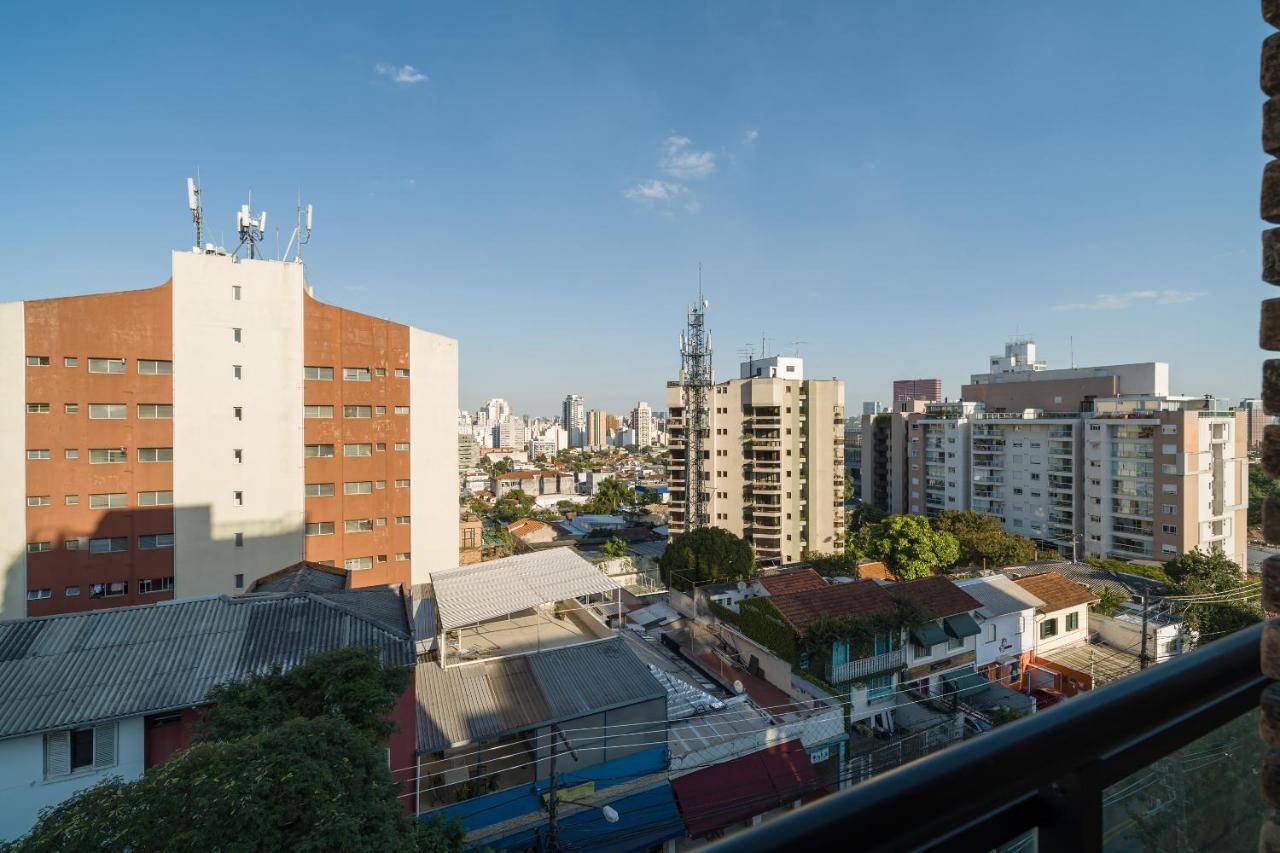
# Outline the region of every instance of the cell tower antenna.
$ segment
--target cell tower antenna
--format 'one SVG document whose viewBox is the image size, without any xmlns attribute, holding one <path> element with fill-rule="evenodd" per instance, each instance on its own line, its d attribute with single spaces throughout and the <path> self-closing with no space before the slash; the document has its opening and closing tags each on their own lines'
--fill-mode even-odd
<svg viewBox="0 0 1280 853">
<path fill-rule="evenodd" d="M 289 251 L 297 240 L 297 250 L 293 261 L 300 263 L 302 259 L 302 246 L 308 243 L 311 235 L 313 218 L 313 206 L 309 203 L 305 208 L 305 217 L 299 190 L 297 199 L 296 216 L 296 224 L 285 251 L 284 260 L 288 260 Z"/>
<path fill-rule="evenodd" d="M 705 484 L 704 440 L 709 437 L 708 393 L 713 382 L 711 339 L 705 327 L 705 317 L 709 302 L 702 294 L 700 281 L 698 301 L 688 310 L 686 330 L 681 340 L 682 365 L 680 378 L 684 408 L 684 424 L 685 532 L 707 526 L 710 522 Z M 699 264 L 699 279 L 701 279 L 701 264 Z"/>
<path fill-rule="evenodd" d="M 800 347 L 808 343 L 807 341 L 798 339 L 791 342 L 794 349 L 794 353 L 795 357 L 799 357 L 800 353 Z"/>
<path fill-rule="evenodd" d="M 203 251 L 203 216 L 201 196 L 201 190 L 198 170 L 196 179 L 188 177 L 187 184 L 188 202 L 196 232 L 196 251 Z"/>
<path fill-rule="evenodd" d="M 252 194 L 250 189 L 249 198 L 249 203 L 242 205 L 236 216 L 237 232 L 240 241 L 235 253 L 238 257 L 241 248 L 248 246 L 248 255 L 250 259 L 258 258 L 257 244 L 263 240 L 266 231 L 267 215 L 265 211 L 260 212 L 257 218 L 253 217 L 251 212 Z"/>
</svg>

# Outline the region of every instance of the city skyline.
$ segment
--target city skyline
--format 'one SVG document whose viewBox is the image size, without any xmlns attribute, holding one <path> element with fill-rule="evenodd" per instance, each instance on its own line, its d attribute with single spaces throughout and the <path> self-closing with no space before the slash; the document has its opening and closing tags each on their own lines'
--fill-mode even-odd
<svg viewBox="0 0 1280 853">
<path fill-rule="evenodd" d="M 316 207 L 316 234 L 305 255 L 316 296 L 459 338 L 463 406 L 501 392 L 521 410 L 551 412 L 569 387 L 608 412 L 658 398 L 679 365 L 674 341 L 702 273 L 720 378 L 732 377 L 740 348 L 771 336 L 770 350 L 789 355 L 796 339 L 813 375 L 844 379 L 850 400 L 885 399 L 894 376 L 940 376 L 949 395 L 1013 334 L 1032 334 L 1050 364 L 1169 361 L 1176 393 L 1254 396 L 1255 345 L 1234 320 L 1253 308 L 1245 283 L 1257 279 L 1251 200 L 1262 158 L 1256 147 L 1256 45 L 1266 28 L 1254 14 L 1212 16 L 1151 3 L 1071 11 L 1006 2 L 975 9 L 850 8 L 835 3 L 742 16 L 729 4 L 644 10 L 614 5 L 509 10 L 498 18 L 475 9 L 391 11 L 380 17 L 299 15 L 287 6 L 261 10 L 252 28 L 200 29 L 198 38 L 159 38 L 190 27 L 182 10 L 93 9 L 53 25 L 35 7 L 7 6 L 0 20 L 14 37 L 0 69 L 29 83 L 0 92 L 9 125 L 0 153 L 11 164 L 0 223 L 14 247 L 0 301 L 150 287 L 166 280 L 166 252 L 192 244 L 182 182 L 200 169 L 211 240 L 229 242 L 235 211 L 251 191 L 286 243 L 298 192 Z M 583 305 L 571 336 L 494 335 L 527 322 L 531 295 Z M 510 365 L 557 365 L 510 381 Z M 1166 85 L 1150 86 L 1150 68 L 1168 65 Z M 202 103 L 234 104 L 236 122 Z"/>
</svg>

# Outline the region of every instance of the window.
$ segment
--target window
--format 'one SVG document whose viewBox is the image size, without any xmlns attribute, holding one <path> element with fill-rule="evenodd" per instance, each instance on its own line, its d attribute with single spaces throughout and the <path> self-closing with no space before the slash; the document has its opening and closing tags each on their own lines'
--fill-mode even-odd
<svg viewBox="0 0 1280 853">
<path fill-rule="evenodd" d="M 343 376 L 345 381 L 371 381 L 371 370 L 367 367 L 343 367 Z"/>
<path fill-rule="evenodd" d="M 1035 481 L 1039 481 L 1041 478 L 1041 474 L 1038 472 L 1030 472 L 1030 480 Z"/>
<path fill-rule="evenodd" d="M 1056 636 L 1058 632 L 1058 627 L 1057 619 L 1047 619 L 1040 624 L 1040 638 L 1044 639 Z"/>
<path fill-rule="evenodd" d="M 1079 612 L 1073 612 L 1066 615 L 1065 620 L 1065 631 L 1073 631 L 1079 628 Z"/>
<path fill-rule="evenodd" d="M 1177 494 L 1177 484 L 1164 483 L 1162 486 L 1162 493 L 1167 494 Z"/>
<path fill-rule="evenodd" d="M 1169 435 L 1175 434 L 1178 432 L 1178 428 L 1176 424 L 1166 424 L 1161 426 L 1161 430 L 1162 434 Z"/>
<path fill-rule="evenodd" d="M 410 407 L 406 405 L 402 406 L 398 405 L 394 407 L 394 415 L 410 415 Z"/>
<path fill-rule="evenodd" d="M 64 504 L 70 506 L 78 505 L 80 501 L 78 494 L 69 494 L 64 497 Z"/>
<path fill-rule="evenodd" d="M 349 571 L 358 570 L 364 570 L 371 569 L 373 565 L 373 558 L 369 556 L 349 558 L 344 560 L 344 568 Z"/>
<path fill-rule="evenodd" d="M 91 448 L 89 451 L 89 464 L 117 464 L 127 462 L 127 448 Z"/>
<path fill-rule="evenodd" d="M 242 365 L 233 365 L 233 378 L 238 380 L 242 379 Z"/>
<path fill-rule="evenodd" d="M 127 493 L 104 493 L 100 494 L 90 494 L 90 498 L 89 505 L 91 509 L 124 508 L 128 506 Z"/>
<path fill-rule="evenodd" d="M 116 764 L 117 723 L 109 723 L 92 727 L 44 734 L 44 778 L 49 781 L 81 773 L 108 768 Z"/>
<path fill-rule="evenodd" d="M 143 403 L 145 404 L 138 404 L 137 411 L 137 415 L 139 419 L 171 419 L 173 416 L 173 408 L 172 404 Z"/>
<path fill-rule="evenodd" d="M 395 516 L 395 523 L 398 525 L 409 525 L 411 522 L 411 517 L 407 515 Z"/>
<path fill-rule="evenodd" d="M 234 506 L 243 506 L 244 500 L 243 491 L 233 491 L 232 496 L 232 501 Z"/>
<path fill-rule="evenodd" d="M 235 448 L 233 451 L 233 461 L 238 464 L 243 463 L 243 450 L 239 448 Z"/>
<path fill-rule="evenodd" d="M 1172 545 L 1165 544 L 1161 546 L 1161 553 L 1165 555 L 1176 555 L 1177 551 L 1176 547 Z"/>
<path fill-rule="evenodd" d="M 365 405 L 345 405 L 343 408 L 345 418 L 369 418 L 373 415 L 371 406 Z"/>
<path fill-rule="evenodd" d="M 312 458 L 326 458 L 334 456 L 334 444 L 308 444 L 304 446 L 304 456 Z"/>
<path fill-rule="evenodd" d="M 52 593 L 50 588 L 43 588 L 41 589 L 32 589 L 27 591 L 27 601 L 46 599 L 51 598 Z"/>
<path fill-rule="evenodd" d="M 410 552 L 398 552 L 395 556 L 396 561 L 406 561 L 410 560 Z"/>
<path fill-rule="evenodd" d="M 126 373 L 126 360 L 122 358 L 96 358 L 92 357 L 88 359 L 88 373 L 115 374 L 122 374 Z"/>
<path fill-rule="evenodd" d="M 64 590 L 64 595 L 68 597 L 74 597 L 80 595 L 80 586 L 67 586 Z"/>
<path fill-rule="evenodd" d="M 174 547 L 174 533 L 163 533 L 161 534 L 154 534 L 140 535 L 138 538 L 138 549 L 142 551 L 170 549 Z M 149 591 L 140 587 L 139 592 L 145 592 Z"/>
<path fill-rule="evenodd" d="M 138 505 L 143 507 L 150 506 L 169 506 L 173 504 L 173 494 L 172 490 L 159 490 L 155 491 L 140 491 L 138 494 Z"/>
<path fill-rule="evenodd" d="M 1176 455 L 1177 449 L 1175 444 L 1162 444 L 1162 453 L 1166 455 Z"/>
<path fill-rule="evenodd" d="M 333 368 L 325 366 L 304 366 L 304 380 L 317 381 L 331 381 L 333 378 Z"/>
<path fill-rule="evenodd" d="M 915 658 L 922 658 L 930 656 L 932 647 L 924 646 L 913 643 L 913 654 Z"/>
<path fill-rule="evenodd" d="M 410 374 L 409 369 L 405 368 L 396 368 L 394 372 L 394 376 L 401 378 L 408 378 Z"/>
<path fill-rule="evenodd" d="M 241 572 L 234 575 L 234 585 L 236 589 L 244 588 L 244 576 Z"/>
<path fill-rule="evenodd" d="M 129 542 L 128 537 L 111 537 L 107 538 L 94 538 L 89 540 L 89 550 L 91 554 L 99 554 L 125 552 L 129 549 Z"/>
<path fill-rule="evenodd" d="M 138 373 L 144 375 L 172 375 L 173 371 L 172 361 L 166 360 L 159 360 L 141 359 L 137 361 Z"/>
<path fill-rule="evenodd" d="M 232 285 L 233 297 L 233 301 L 241 301 L 242 289 L 240 285 Z"/>
<path fill-rule="evenodd" d="M 65 550 L 70 551 L 76 551 L 83 550 L 84 540 L 77 538 L 64 538 L 63 542 Z"/>
<path fill-rule="evenodd" d="M 234 547 L 244 547 L 244 532 L 235 532 L 233 535 L 233 541 Z"/>
<path fill-rule="evenodd" d="M 385 405 L 376 405 L 374 414 L 381 416 L 386 415 L 386 409 Z"/>
<path fill-rule="evenodd" d="M 79 410 L 79 403 L 64 403 L 64 414 L 77 414 Z"/>
<path fill-rule="evenodd" d="M 173 447 L 143 447 L 138 449 L 138 459 L 140 463 L 173 462 Z"/>
<path fill-rule="evenodd" d="M 243 410 L 241 406 L 233 407 L 233 419 L 237 421 L 243 421 Z"/>
<path fill-rule="evenodd" d="M 386 446 L 385 442 L 379 442 L 375 444 L 375 452 L 386 452 Z M 727 471 L 722 475 L 727 477 Z"/>
<path fill-rule="evenodd" d="M 379 367 L 375 369 L 375 375 L 379 377 L 386 377 L 386 369 L 383 367 Z"/>
<path fill-rule="evenodd" d="M 985 642 L 990 643 L 995 642 L 997 638 L 997 625 L 993 622 L 986 626 L 987 628 Z"/>
<path fill-rule="evenodd" d="M 51 501 L 50 496 L 45 495 L 43 496 L 27 496 L 27 507 L 33 507 L 47 506 L 51 505 Z"/>
<path fill-rule="evenodd" d="M 347 519 L 344 523 L 344 532 L 349 533 L 367 532 L 373 530 L 373 524 L 372 519 Z"/>
<path fill-rule="evenodd" d="M 48 414 L 50 411 L 50 403 L 26 403 L 26 412 L 29 414 Z"/>
<path fill-rule="evenodd" d="M 306 523 L 305 536 L 333 535 L 336 526 L 333 521 L 322 521 L 319 522 Z"/>
<path fill-rule="evenodd" d="M 369 443 L 349 443 L 344 445 L 344 456 L 349 457 L 367 457 L 372 455 L 372 445 Z"/>
<path fill-rule="evenodd" d="M 386 480 L 376 480 L 374 486 L 375 484 L 375 489 L 385 489 L 386 485 Z"/>
<path fill-rule="evenodd" d="M 308 483 L 305 487 L 305 496 L 310 497 L 322 497 L 333 496 L 335 492 L 334 483 Z"/>
<path fill-rule="evenodd" d="M 1178 508 L 1176 504 L 1162 504 L 1162 513 L 1165 514 L 1171 514 L 1169 515 L 1177 514 Z"/>
<path fill-rule="evenodd" d="M 1162 474 L 1173 475 L 1177 473 L 1176 469 L 1176 465 L 1172 464 L 1161 464 L 1161 470 Z"/>
<path fill-rule="evenodd" d="M 46 367 L 50 365 L 50 360 L 48 356 L 38 356 L 28 355 L 26 358 L 26 364 L 30 367 Z"/>
<path fill-rule="evenodd" d="M 344 495 L 351 495 L 370 494 L 372 490 L 372 481 L 354 481 L 344 483 Z"/>
<path fill-rule="evenodd" d="M 948 642 L 947 644 L 948 650 L 956 650 L 964 648 L 964 642 L 963 638 L 948 637 Z"/>
<path fill-rule="evenodd" d="M 1163 524 L 1162 527 L 1162 533 L 1169 534 L 1176 534 L 1178 530 L 1177 525 Z"/>
<path fill-rule="evenodd" d="M 377 563 L 383 563 L 387 562 L 387 556 L 384 554 L 378 554 L 377 557 Z"/>
<path fill-rule="evenodd" d="M 232 332 L 233 342 L 239 343 L 242 342 L 242 329 L 238 327 L 233 327 Z"/>
<path fill-rule="evenodd" d="M 47 541 L 41 541 L 37 542 L 31 542 L 27 544 L 27 551 L 29 554 L 34 553 L 39 553 L 52 551 L 52 543 Z"/>
<path fill-rule="evenodd" d="M 408 488 L 410 485 L 410 479 L 396 479 L 395 482 L 395 488 Z"/>
<path fill-rule="evenodd" d="M 127 415 L 127 404 L 123 403 L 90 403 L 88 409 L 88 414 L 90 419 L 124 419 Z"/>
<path fill-rule="evenodd" d="M 27 460 L 47 460 L 51 458 L 49 449 L 27 449 Z"/>
<path fill-rule="evenodd" d="M 73 368 L 78 366 L 78 357 L 68 356 L 64 358 L 64 367 Z"/>
<path fill-rule="evenodd" d="M 150 579 L 143 579 L 139 581 L 138 590 L 140 594 L 149 594 L 167 591 L 171 591 L 174 587 L 174 580 L 172 576 L 166 577 Z"/>
<path fill-rule="evenodd" d="M 379 517 L 375 519 L 375 526 L 380 527 L 386 527 L 386 517 Z"/>
<path fill-rule="evenodd" d="M 333 417 L 334 409 L 333 405 L 304 405 L 304 419 L 330 419 Z"/>
<path fill-rule="evenodd" d="M 396 451 L 410 451 L 410 442 L 396 442 L 394 446 Z"/>
</svg>

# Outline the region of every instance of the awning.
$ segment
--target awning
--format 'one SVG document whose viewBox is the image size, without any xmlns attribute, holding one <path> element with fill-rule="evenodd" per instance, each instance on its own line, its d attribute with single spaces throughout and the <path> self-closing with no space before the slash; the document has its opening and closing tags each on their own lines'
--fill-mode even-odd
<svg viewBox="0 0 1280 853">
<path fill-rule="evenodd" d="M 560 818 L 560 841 L 565 850 L 610 851 L 648 850 L 669 839 L 685 836 L 685 826 L 676 804 L 670 783 L 663 784 L 607 802 L 619 814 L 617 823 L 607 823 L 599 808 L 584 809 Z M 539 841 L 532 828 L 501 838 L 485 839 L 481 847 L 498 850 L 520 850 L 534 848 Z M 534 825 L 545 842 L 545 820 Z"/>
<path fill-rule="evenodd" d="M 947 636 L 937 622 L 928 622 L 911 629 L 911 637 L 916 644 L 925 647 L 930 647 L 945 641 Z"/>
<path fill-rule="evenodd" d="M 800 740 L 793 740 L 674 779 L 672 783 L 689 835 L 696 838 L 798 800 L 817 789 L 817 776 L 806 749 Z"/>
<path fill-rule="evenodd" d="M 977 636 L 981 629 L 969 613 L 962 613 L 957 615 L 946 617 L 943 622 L 946 633 L 952 637 L 959 639 L 970 636 Z"/>
<path fill-rule="evenodd" d="M 971 670 L 961 670 L 944 674 L 942 678 L 944 685 L 944 693 L 954 693 L 961 696 L 973 694 L 989 686 L 991 682 L 984 677 Z"/>
</svg>

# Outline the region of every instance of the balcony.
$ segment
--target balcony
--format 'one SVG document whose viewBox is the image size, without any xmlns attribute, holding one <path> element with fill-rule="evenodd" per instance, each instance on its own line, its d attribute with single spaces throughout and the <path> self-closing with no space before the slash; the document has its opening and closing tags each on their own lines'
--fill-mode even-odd
<svg viewBox="0 0 1280 853">
<path fill-rule="evenodd" d="M 834 684 L 853 680 L 857 678 L 896 669 L 902 667 L 905 661 L 903 649 L 897 649 L 889 652 L 837 665 L 828 664 L 826 668 L 826 679 Z"/>
<path fill-rule="evenodd" d="M 1266 811 L 1258 796 L 1256 775 L 1264 749 L 1256 738 L 1258 695 L 1267 682 L 1260 673 L 1259 641 L 1262 625 L 1255 625 L 1203 648 L 954 746 L 721 840 L 716 853 L 735 853 L 765 849 L 845 849 L 853 837 L 863 850 L 965 850 L 1014 849 L 1010 842 L 1036 836 L 1018 849 L 1064 851 L 1114 849 L 1254 849 Z M 1125 801 L 1125 793 L 1144 778 L 1162 779 L 1157 796 L 1168 804 L 1158 819 L 1136 824 L 1129 813 L 1134 808 L 1148 810 L 1142 797 Z M 1212 773 L 1182 772 L 1208 754 L 1219 762 Z M 1224 751 L 1221 742 L 1238 738 L 1241 747 Z M 1226 827 L 1239 830 L 1230 842 L 1220 836 Z M 1211 819 L 1224 811 L 1232 816 L 1225 825 Z M 1031 756 L 1035 761 L 1010 762 L 1010 756 Z M 1159 839 L 1142 839 L 1143 830 L 1158 833 Z"/>
</svg>

